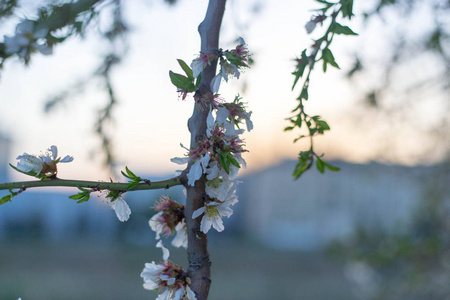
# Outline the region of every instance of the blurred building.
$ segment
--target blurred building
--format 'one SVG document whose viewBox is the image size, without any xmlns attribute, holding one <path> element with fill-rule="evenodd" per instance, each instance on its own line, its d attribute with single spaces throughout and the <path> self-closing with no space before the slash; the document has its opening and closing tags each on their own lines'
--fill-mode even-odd
<svg viewBox="0 0 450 300">
<path fill-rule="evenodd" d="M 338 161 L 333 163 L 342 169 L 338 173 L 328 172 L 321 174 L 313 168 L 304 174 L 299 180 L 295 181 L 292 176 L 296 161 L 287 161 L 278 165 L 247 176 L 242 179 L 243 183 L 239 187 L 239 205 L 243 207 L 239 213 L 243 227 L 247 232 L 273 247 L 299 249 L 318 249 L 337 239 L 345 239 L 350 237 L 358 227 L 385 230 L 392 232 L 401 232 L 407 229 L 419 202 L 422 198 L 427 178 L 433 171 L 433 167 L 412 167 L 378 164 L 380 163 L 355 164 Z"/>
</svg>

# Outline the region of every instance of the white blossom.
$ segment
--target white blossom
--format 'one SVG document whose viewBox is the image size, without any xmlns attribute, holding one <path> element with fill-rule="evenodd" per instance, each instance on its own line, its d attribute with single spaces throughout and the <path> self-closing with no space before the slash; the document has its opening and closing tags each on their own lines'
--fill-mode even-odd
<svg viewBox="0 0 450 300">
<path fill-rule="evenodd" d="M 206 173 L 206 171 L 210 158 L 209 154 L 207 152 L 203 157 L 199 159 L 191 165 L 191 167 L 187 175 L 189 185 L 194 186 L 195 182 L 196 181 L 201 177 L 203 173 Z"/>
<path fill-rule="evenodd" d="M 240 76 L 240 73 L 237 66 L 231 63 L 230 63 L 225 62 L 221 64 L 221 72 L 222 76 L 227 83 L 228 81 L 228 75 L 230 75 L 236 77 L 238 80 Z"/>
<path fill-rule="evenodd" d="M 196 78 L 199 76 L 199 75 L 208 64 L 211 58 L 211 55 L 210 55 L 202 53 L 198 57 L 193 60 L 190 65 L 193 72 L 193 77 Z"/>
<path fill-rule="evenodd" d="M 152 217 L 149 221 L 149 225 L 152 230 L 155 231 L 156 235 L 156 239 L 160 239 L 160 236 L 163 231 L 164 227 L 164 223 L 160 222 L 159 223 L 159 218 L 162 216 L 163 212 L 158 212 L 158 213 L 152 216 Z"/>
<path fill-rule="evenodd" d="M 176 233 L 174 239 L 172 240 L 172 244 L 173 246 L 178 248 L 181 247 L 187 248 L 188 242 L 187 230 L 187 226 L 184 218 L 183 220 L 176 225 L 175 229 Z"/>
<path fill-rule="evenodd" d="M 196 296 L 190 288 L 190 280 L 186 277 L 186 273 L 179 266 L 175 265 L 170 261 L 168 259 L 169 255 L 169 251 L 164 247 L 161 242 L 158 242 L 157 247 L 162 248 L 163 254 L 164 262 L 159 264 L 151 263 L 146 263 L 144 268 L 140 275 L 144 281 L 144 288 L 150 290 L 156 290 L 159 294 L 157 299 L 162 300 L 196 300 Z"/>
<path fill-rule="evenodd" d="M 224 122 L 223 126 L 225 130 L 225 132 L 224 132 L 226 137 L 231 138 L 236 137 L 244 132 L 244 129 L 237 129 L 236 131 L 234 124 L 233 124 L 229 122 Z"/>
<path fill-rule="evenodd" d="M 224 203 L 217 202 L 213 201 L 202 207 L 193 212 L 192 218 L 195 219 L 203 214 L 203 217 L 201 221 L 200 227 L 200 231 L 206 233 L 210 230 L 211 226 L 215 228 L 218 232 L 224 231 L 222 217 L 229 217 L 233 214 L 233 210 L 229 206 Z"/>
<path fill-rule="evenodd" d="M 34 176 L 39 176 L 44 167 L 44 164 L 47 164 L 47 170 L 52 175 L 56 174 L 56 164 L 61 162 L 62 163 L 67 163 L 73 161 L 74 157 L 67 155 L 62 159 L 58 158 L 58 150 L 56 146 L 52 145 L 45 154 L 38 156 L 25 153 L 21 155 L 16 158 L 18 160 L 17 165 L 17 169 L 23 172 L 27 173 L 32 172 Z"/>
<path fill-rule="evenodd" d="M 115 210 L 116 215 L 119 220 L 119 221 L 123 222 L 128 220 L 131 213 L 131 211 L 128 205 L 125 200 L 124 200 L 120 197 L 115 200 L 116 201 L 111 202 L 111 208 Z"/>
<path fill-rule="evenodd" d="M 157 248 L 161 248 L 163 253 L 163 260 L 166 261 L 167 261 L 170 255 L 170 253 L 168 249 L 167 248 L 163 246 L 162 241 L 159 241 L 156 246 Z"/>
<path fill-rule="evenodd" d="M 212 180 L 218 177 L 220 171 L 219 164 L 217 161 L 211 161 L 208 166 L 207 173 L 206 171 L 207 177 L 206 175 L 207 180 Z"/>
<path fill-rule="evenodd" d="M 40 174 L 41 171 L 43 167 L 44 161 L 39 157 L 25 153 L 24 154 L 17 157 L 16 159 L 18 160 L 17 164 L 17 168 L 21 171 L 26 173 L 31 172 L 35 173 L 36 175 Z"/>
<path fill-rule="evenodd" d="M 222 77 L 222 73 L 218 73 L 211 81 L 210 86 L 211 91 L 213 94 L 217 94 L 219 90 Z"/>
<path fill-rule="evenodd" d="M 153 261 L 150 263 L 145 263 L 145 267 L 140 275 L 143 278 L 144 282 L 144 288 L 148 290 L 153 290 L 157 288 L 158 286 L 158 282 L 160 281 L 160 277 L 159 277 L 161 273 L 165 268 L 165 266 L 157 264 Z"/>
<path fill-rule="evenodd" d="M 224 107 L 219 107 L 217 111 L 216 117 L 216 121 L 218 125 L 222 125 L 227 119 L 230 113 L 228 109 Z"/>
</svg>

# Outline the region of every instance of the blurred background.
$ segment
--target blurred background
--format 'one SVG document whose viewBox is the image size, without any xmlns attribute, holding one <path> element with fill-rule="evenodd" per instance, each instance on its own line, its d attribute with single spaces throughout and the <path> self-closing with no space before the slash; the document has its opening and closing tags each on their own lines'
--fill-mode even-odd
<svg viewBox="0 0 450 300">
<path fill-rule="evenodd" d="M 245 134 L 248 168 L 240 173 L 239 200 L 233 216 L 225 221 L 225 232 L 209 234 L 212 265 L 211 299 L 450 299 L 449 230 L 449 140 L 450 2 L 441 0 L 414 1 L 390 0 L 353 1 L 355 16 L 348 25 L 360 36 L 336 36 L 331 47 L 341 70 L 331 69 L 324 75 L 319 68 L 313 72 L 306 111 L 320 115 L 331 125 L 331 131 L 314 141 L 316 148 L 342 170 L 337 173 L 320 174 L 312 169 L 295 182 L 292 177 L 298 152 L 309 145 L 291 142 L 299 133 L 283 132 L 299 92 L 291 89 L 296 57 L 313 43 L 303 27 L 319 5 L 314 1 L 229 0 L 221 30 L 221 47 L 234 48 L 236 37 L 243 36 L 252 54 L 254 65 L 237 80 L 221 86 L 221 94 L 230 102 L 238 92 L 248 103 L 255 129 Z M 6 60 L 0 73 L 0 182 L 30 180 L 7 166 L 24 152 L 37 154 L 56 144 L 61 156 L 74 155 L 74 162 L 60 166 L 58 177 L 91 180 L 126 180 L 115 173 L 127 166 L 141 177 L 156 180 L 173 176 L 180 167 L 170 162 L 170 158 L 185 155 L 179 143 L 188 145 L 190 140 L 186 122 L 193 110 L 193 99 L 180 100 L 169 79 L 168 71 L 180 72 L 176 58 L 191 62 L 200 49 L 197 27 L 204 17 L 208 1 L 141 1 L 120 2 L 120 16 L 106 0 L 102 13 L 82 38 L 75 36 L 55 46 L 51 57 L 35 53 L 27 67 L 17 59 Z M 119 223 L 112 209 L 95 196 L 87 203 L 77 204 L 67 196 L 77 192 L 71 189 L 49 189 L 29 190 L 0 207 L 0 299 L 154 299 L 156 294 L 143 289 L 140 274 L 145 262 L 160 261 L 161 255 L 148 224 L 153 203 L 162 194 L 170 194 L 176 201 L 185 202 L 180 187 L 167 190 L 129 193 L 126 198 L 133 213 L 127 223 Z M 24 0 L 9 18 L 1 19 L 0 36 L 11 35 L 21 18 L 34 18 L 38 8 L 51 2 Z M 104 37 L 119 16 L 126 28 L 117 40 Z M 171 248 L 172 261 L 187 267 L 185 251 Z M 317 27 L 311 38 L 319 38 L 324 28 Z M 111 86 L 114 90 L 113 98 L 105 90 Z"/>
</svg>

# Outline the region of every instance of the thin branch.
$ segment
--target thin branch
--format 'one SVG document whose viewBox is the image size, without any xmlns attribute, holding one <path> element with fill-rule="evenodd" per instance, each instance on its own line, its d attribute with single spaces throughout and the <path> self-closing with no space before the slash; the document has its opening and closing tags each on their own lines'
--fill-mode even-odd
<svg viewBox="0 0 450 300">
<path fill-rule="evenodd" d="M 177 176 L 166 180 L 150 182 L 151 183 L 139 183 L 135 188 L 128 189 L 129 183 L 100 182 L 96 181 L 70 180 L 61 179 L 32 181 L 28 181 L 5 183 L 0 184 L 0 190 L 21 189 L 26 189 L 36 187 L 78 187 L 89 188 L 97 190 L 106 190 L 129 191 L 144 190 L 161 189 L 165 189 L 182 184 L 181 176 Z"/>
</svg>

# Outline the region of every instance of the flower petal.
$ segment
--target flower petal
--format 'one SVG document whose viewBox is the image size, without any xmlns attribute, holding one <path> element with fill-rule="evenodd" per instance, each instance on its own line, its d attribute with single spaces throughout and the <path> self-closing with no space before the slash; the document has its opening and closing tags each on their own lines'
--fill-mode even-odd
<svg viewBox="0 0 450 300">
<path fill-rule="evenodd" d="M 163 252 L 163 257 L 164 261 L 167 261 L 170 255 L 170 254 L 169 250 L 165 247 L 163 245 L 161 240 L 157 243 L 156 247 L 159 248 L 161 248 Z"/>
<path fill-rule="evenodd" d="M 119 220 L 119 221 L 123 222 L 128 220 L 131 213 L 131 211 L 126 201 L 121 198 L 119 198 L 117 199 L 111 203 L 112 207 L 115 211 L 116 215 Z"/>
<path fill-rule="evenodd" d="M 210 217 L 207 217 L 206 215 L 202 218 L 200 226 L 200 231 L 201 231 L 206 234 L 210 229 L 212 225 L 212 222 Z"/>
<path fill-rule="evenodd" d="M 216 120 L 217 124 L 222 125 L 227 119 L 230 113 L 228 109 L 224 107 L 219 107 L 217 111 L 217 113 Z"/>
<path fill-rule="evenodd" d="M 59 161 L 59 162 L 64 163 L 68 163 L 73 161 L 74 159 L 72 156 L 66 155 L 64 158 Z"/>
<path fill-rule="evenodd" d="M 54 145 L 53 145 L 47 150 L 51 153 L 53 161 L 56 160 L 58 152 L 57 147 Z"/>
<path fill-rule="evenodd" d="M 214 216 L 210 219 L 212 219 L 212 225 L 218 232 L 222 232 L 224 229 L 224 227 L 222 219 L 220 216 Z"/>
<path fill-rule="evenodd" d="M 189 286 L 186 286 L 186 295 L 188 299 L 189 300 L 197 300 L 197 299 L 194 292 L 192 290 Z"/>
<path fill-rule="evenodd" d="M 198 209 L 193 212 L 192 218 L 195 219 L 204 213 L 206 209 L 206 207 L 202 207 Z"/>
<path fill-rule="evenodd" d="M 177 164 L 181 165 L 185 164 L 189 162 L 189 157 L 174 157 L 176 158 L 171 158 L 170 161 Z"/>
<path fill-rule="evenodd" d="M 202 176 L 203 172 L 200 159 L 199 161 L 198 159 L 191 167 L 188 174 L 187 173 L 188 183 L 190 186 L 194 186 L 195 182 L 196 181 Z"/>
<path fill-rule="evenodd" d="M 222 73 L 219 73 L 213 78 L 210 84 L 210 88 L 212 93 L 214 94 L 218 93 L 220 86 L 220 85 L 222 78 Z"/>
<path fill-rule="evenodd" d="M 176 225 L 175 229 L 176 233 L 174 239 L 172 240 L 172 244 L 173 246 L 178 248 L 182 246 L 182 247 L 187 248 L 188 242 L 187 229 L 185 219 L 184 219 Z"/>
</svg>

